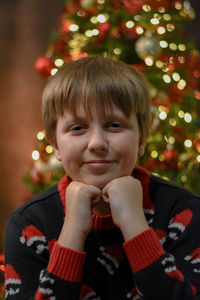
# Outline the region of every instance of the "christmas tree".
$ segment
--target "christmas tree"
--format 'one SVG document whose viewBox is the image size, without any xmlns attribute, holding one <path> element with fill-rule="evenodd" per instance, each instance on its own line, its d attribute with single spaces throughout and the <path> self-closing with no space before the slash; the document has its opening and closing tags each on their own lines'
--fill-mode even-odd
<svg viewBox="0 0 200 300">
<path fill-rule="evenodd" d="M 184 186 L 200 194 L 200 70 L 200 55 L 193 41 L 187 37 L 184 27 L 185 22 L 195 18 L 195 13 L 189 1 L 159 0 L 67 0 L 64 10 L 61 16 L 58 30 L 53 33 L 46 53 L 36 61 L 36 68 L 39 73 L 47 77 L 55 74 L 64 64 L 88 55 L 99 55 L 121 60 L 135 67 L 144 74 L 152 96 L 152 117 L 151 134 L 147 144 L 145 154 L 138 163 L 150 171 Z M 33 166 L 24 181 L 33 193 L 38 193 L 57 182 L 64 173 L 62 166 L 55 158 L 52 147 L 47 143 L 44 131 L 40 131 L 37 135 L 35 149 L 32 154 L 33 160 Z"/>
</svg>

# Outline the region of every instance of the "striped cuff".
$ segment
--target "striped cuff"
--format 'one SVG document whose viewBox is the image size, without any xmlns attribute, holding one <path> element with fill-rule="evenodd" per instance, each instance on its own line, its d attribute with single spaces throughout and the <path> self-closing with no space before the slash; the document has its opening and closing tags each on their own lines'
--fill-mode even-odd
<svg viewBox="0 0 200 300">
<path fill-rule="evenodd" d="M 77 282 L 81 282 L 86 253 L 84 252 L 77 251 L 67 248 L 63 247 L 56 241 L 54 244 L 50 257 L 49 263 L 47 267 L 47 270 L 51 273 L 60 278 L 68 281 Z"/>
<path fill-rule="evenodd" d="M 144 231 L 138 235 L 123 244 L 123 246 L 127 256 L 132 269 L 133 273 L 135 273 L 143 269 L 158 259 L 165 253 L 163 248 L 155 232 L 152 228 L 151 228 Z"/>
</svg>

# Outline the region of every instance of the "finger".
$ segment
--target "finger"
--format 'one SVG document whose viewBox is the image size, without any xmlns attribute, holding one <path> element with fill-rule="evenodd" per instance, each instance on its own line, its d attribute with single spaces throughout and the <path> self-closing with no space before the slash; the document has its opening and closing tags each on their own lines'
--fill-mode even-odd
<svg viewBox="0 0 200 300">
<path fill-rule="evenodd" d="M 101 198 L 101 194 L 99 193 L 95 194 L 91 197 L 91 205 L 92 207 L 96 206 L 98 202 L 99 202 Z"/>
<path fill-rule="evenodd" d="M 104 202 L 109 203 L 109 198 L 107 193 L 105 192 L 106 193 L 102 193 L 102 197 L 104 201 Z"/>
</svg>

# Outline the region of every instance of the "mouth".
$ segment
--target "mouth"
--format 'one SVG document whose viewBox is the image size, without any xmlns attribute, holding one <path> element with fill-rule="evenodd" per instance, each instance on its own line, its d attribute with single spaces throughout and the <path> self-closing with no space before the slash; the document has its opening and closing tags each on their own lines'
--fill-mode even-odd
<svg viewBox="0 0 200 300">
<path fill-rule="evenodd" d="M 84 164 L 108 164 L 113 162 L 113 160 L 88 160 L 90 161 L 85 161 Z"/>
<path fill-rule="evenodd" d="M 92 160 L 84 162 L 85 165 L 90 168 L 95 169 L 99 169 L 107 167 L 115 162 L 112 160 Z"/>
</svg>

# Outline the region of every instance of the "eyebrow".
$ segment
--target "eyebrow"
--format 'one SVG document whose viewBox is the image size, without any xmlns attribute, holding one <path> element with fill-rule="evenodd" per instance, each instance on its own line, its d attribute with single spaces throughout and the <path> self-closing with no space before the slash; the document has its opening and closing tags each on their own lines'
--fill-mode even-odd
<svg viewBox="0 0 200 300">
<path fill-rule="evenodd" d="M 71 119 L 64 119 L 63 124 L 64 127 L 67 127 L 70 123 L 74 123 L 78 122 L 83 123 L 87 121 L 88 119 L 87 117 L 72 115 L 73 116 L 69 118 Z"/>
</svg>

